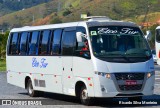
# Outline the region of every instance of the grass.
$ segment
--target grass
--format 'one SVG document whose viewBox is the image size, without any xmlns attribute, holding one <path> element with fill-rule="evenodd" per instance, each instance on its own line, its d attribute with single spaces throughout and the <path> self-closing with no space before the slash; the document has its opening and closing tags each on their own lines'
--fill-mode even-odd
<svg viewBox="0 0 160 108">
<path fill-rule="evenodd" d="M 2 72 L 6 71 L 6 61 L 4 60 L 0 60 L 0 72 Z"/>
</svg>

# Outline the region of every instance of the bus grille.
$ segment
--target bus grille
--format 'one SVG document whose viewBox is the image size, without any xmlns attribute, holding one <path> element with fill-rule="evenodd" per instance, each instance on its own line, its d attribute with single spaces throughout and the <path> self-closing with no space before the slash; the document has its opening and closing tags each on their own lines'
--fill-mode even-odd
<svg viewBox="0 0 160 108">
<path fill-rule="evenodd" d="M 128 91 L 137 90 L 141 90 L 142 88 L 144 79 L 145 73 L 115 73 L 115 75 L 119 89 L 122 91 Z M 132 80 L 141 81 L 141 83 L 134 85 L 126 85 L 125 82 L 127 80 Z"/>
<path fill-rule="evenodd" d="M 144 73 L 116 73 L 115 76 L 117 80 L 144 80 Z"/>
<path fill-rule="evenodd" d="M 142 86 L 142 84 L 138 84 L 140 85 L 119 85 L 120 90 L 124 91 L 137 90 L 141 90 Z"/>
</svg>

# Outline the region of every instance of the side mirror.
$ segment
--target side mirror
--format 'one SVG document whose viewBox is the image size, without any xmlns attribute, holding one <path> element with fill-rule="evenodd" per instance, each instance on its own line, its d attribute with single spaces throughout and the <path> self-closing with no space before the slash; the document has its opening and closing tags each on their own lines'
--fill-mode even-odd
<svg viewBox="0 0 160 108">
<path fill-rule="evenodd" d="M 85 34 L 81 32 L 76 32 L 77 43 L 78 42 L 83 42 L 82 37 L 86 38 L 87 40 L 87 38 L 86 34 Z"/>
<path fill-rule="evenodd" d="M 152 36 L 151 32 L 152 31 L 148 30 L 147 29 L 145 37 L 147 41 L 150 41 Z"/>
</svg>

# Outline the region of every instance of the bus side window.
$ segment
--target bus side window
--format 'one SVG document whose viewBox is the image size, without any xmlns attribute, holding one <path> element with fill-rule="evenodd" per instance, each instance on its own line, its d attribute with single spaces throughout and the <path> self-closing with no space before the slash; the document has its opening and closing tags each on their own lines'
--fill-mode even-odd
<svg viewBox="0 0 160 108">
<path fill-rule="evenodd" d="M 61 43 L 62 29 L 57 29 L 53 31 L 55 32 L 51 34 L 53 35 L 51 42 L 52 41 L 51 45 L 52 43 L 51 48 L 51 55 L 59 55 L 61 52 L 60 53 L 61 49 L 61 45 L 60 41 Z"/>
<path fill-rule="evenodd" d="M 29 49 L 29 55 L 38 55 L 38 45 L 39 35 L 39 31 L 33 31 L 30 36 Z"/>
<path fill-rule="evenodd" d="M 20 46 L 20 53 L 18 54 L 22 55 L 26 55 L 27 53 L 27 44 L 28 36 L 28 32 L 23 32 L 21 33 Z"/>
<path fill-rule="evenodd" d="M 41 43 L 40 47 L 41 49 L 40 53 L 39 51 L 40 55 L 48 55 L 49 53 L 50 48 L 48 47 L 50 47 L 49 43 L 51 34 L 51 31 L 49 30 L 44 30 L 42 34 L 41 41 L 40 45 Z"/>
<path fill-rule="evenodd" d="M 62 43 L 62 55 L 71 56 L 73 56 L 73 54 L 75 46 L 76 42 L 75 44 L 76 40 L 76 31 L 65 31 L 63 32 Z"/>
<path fill-rule="evenodd" d="M 19 43 L 18 44 L 19 40 L 19 36 L 18 33 L 13 33 L 11 38 L 10 49 L 10 53 L 8 54 L 14 55 L 18 55 L 19 49 L 19 45 L 18 47 Z"/>
</svg>

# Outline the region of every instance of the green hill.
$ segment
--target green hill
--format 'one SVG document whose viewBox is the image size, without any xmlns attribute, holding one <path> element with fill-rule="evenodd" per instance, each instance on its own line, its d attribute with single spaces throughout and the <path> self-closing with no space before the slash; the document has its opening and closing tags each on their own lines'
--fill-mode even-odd
<svg viewBox="0 0 160 108">
<path fill-rule="evenodd" d="M 0 12 L 0 16 L 2 16 L 9 13 L 20 10 L 32 7 L 33 6 L 46 2 L 51 1 L 49 0 L 0 0 L 0 7 L 1 11 Z"/>
<path fill-rule="evenodd" d="M 154 13 L 156 12 L 160 12 L 160 0 L 52 0 L 49 2 L 45 3 L 23 10 L 19 11 L 9 14 L 0 17 L 0 28 L 5 29 L 9 28 L 18 27 L 29 25 L 37 25 L 53 23 L 60 22 L 69 22 L 83 20 L 81 19 L 80 18 L 80 14 L 85 13 L 89 15 L 95 16 L 96 15 L 107 16 L 113 19 L 118 20 L 128 20 L 133 21 L 138 23 L 151 20 L 157 21 L 156 20 L 160 19 L 159 14 L 157 17 Z M 154 14 L 151 16 L 153 17 L 148 19 L 149 14 Z M 144 18 L 146 14 L 147 12 L 147 17 L 146 19 Z"/>
</svg>

